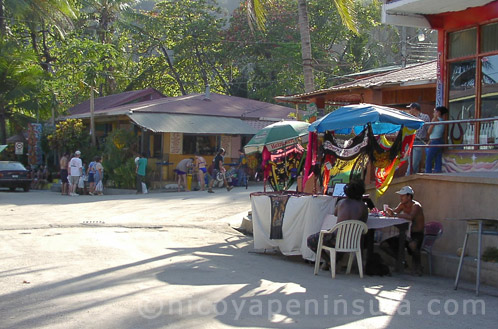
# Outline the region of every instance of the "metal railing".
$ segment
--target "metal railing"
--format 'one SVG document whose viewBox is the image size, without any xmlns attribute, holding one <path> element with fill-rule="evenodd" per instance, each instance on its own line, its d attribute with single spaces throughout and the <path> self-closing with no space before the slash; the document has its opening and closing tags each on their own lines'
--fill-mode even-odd
<svg viewBox="0 0 498 329">
<path fill-rule="evenodd" d="M 477 150 L 478 149 L 491 149 L 498 148 L 498 121 L 498 117 L 491 118 L 473 119 L 452 120 L 433 122 L 428 122 L 424 124 L 428 126 L 433 125 L 438 125 L 445 124 L 443 125 L 458 124 L 475 124 L 472 128 L 472 134 L 467 136 L 470 136 L 474 143 L 445 144 L 429 145 L 430 144 L 422 145 L 413 145 L 413 147 L 423 148 L 438 147 L 443 147 L 460 148 Z M 486 135 L 480 134 L 483 130 L 479 124 L 479 128 L 477 130 L 478 124 L 483 122 L 493 122 L 493 129 L 487 128 Z M 480 141 L 481 135 L 486 138 L 486 144 Z M 489 142 L 490 137 L 495 142 Z M 470 129 L 471 125 L 467 125 L 467 129 Z M 481 142 L 475 143 L 476 139 Z M 466 137 L 467 130 L 464 134 Z M 492 134 L 488 134 L 488 132 L 492 132 Z"/>
<path fill-rule="evenodd" d="M 471 140 L 471 142 L 456 144 L 455 143 L 449 144 L 438 144 L 430 145 L 429 143 L 423 144 L 414 144 L 412 148 L 420 148 L 424 149 L 435 148 L 445 148 L 469 150 L 498 150 L 498 121 L 498 117 L 494 117 L 492 118 L 472 119 L 452 120 L 433 122 L 428 122 L 424 125 L 438 125 L 445 124 L 443 125 L 460 124 L 468 124 L 464 132 L 463 130 L 462 142 Z M 481 123 L 486 123 L 489 122 L 494 122 L 487 125 L 486 129 L 482 129 Z M 410 157 L 411 158 L 410 165 L 413 164 L 413 152 L 411 152 Z M 413 168 L 409 168 L 411 174 L 413 172 Z M 481 134 L 484 130 L 487 134 Z M 477 139 L 480 143 L 474 143 Z M 470 132 L 466 130 L 470 128 Z M 484 143 L 484 139 L 487 141 Z M 494 142 L 489 142 L 491 140 Z"/>
</svg>

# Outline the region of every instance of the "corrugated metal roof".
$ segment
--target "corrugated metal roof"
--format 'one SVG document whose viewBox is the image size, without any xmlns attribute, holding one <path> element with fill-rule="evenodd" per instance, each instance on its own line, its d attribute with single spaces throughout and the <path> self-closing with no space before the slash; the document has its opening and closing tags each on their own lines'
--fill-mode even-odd
<svg viewBox="0 0 498 329">
<path fill-rule="evenodd" d="M 290 113 L 295 111 L 293 108 L 265 102 L 233 96 L 222 95 L 214 93 L 210 93 L 208 100 L 205 94 L 192 94 L 175 97 L 168 97 L 147 101 L 143 101 L 109 108 L 95 109 L 95 116 L 115 116 L 128 114 L 130 110 L 134 113 L 142 112 L 153 113 L 170 113 L 212 116 L 233 117 L 241 119 L 258 119 L 262 117 L 276 119 L 286 119 Z M 72 113 L 64 118 L 90 118 L 89 106 L 83 113 Z"/>
<path fill-rule="evenodd" d="M 100 97 L 95 98 L 94 103 L 94 111 L 97 113 L 106 109 L 117 107 L 126 104 L 145 101 L 150 100 L 161 98 L 167 97 L 156 90 L 152 88 L 148 88 L 146 89 L 133 91 L 129 91 L 111 95 Z M 90 109 L 90 100 L 87 100 L 69 109 L 68 112 L 72 115 L 77 115 L 82 114 L 89 113 Z"/>
<path fill-rule="evenodd" d="M 138 125 L 154 132 L 173 132 L 184 133 L 207 134 L 225 134 L 250 135 L 255 134 L 258 130 L 252 127 L 242 120 L 235 118 L 195 115 L 190 115 L 166 113 L 146 113 L 134 112 L 127 116 Z"/>
<path fill-rule="evenodd" d="M 370 76 L 332 87 L 302 94 L 286 96 L 278 96 L 274 98 L 278 101 L 291 101 L 303 98 L 307 98 L 319 95 L 323 95 L 331 92 L 343 90 L 362 88 L 371 88 L 389 85 L 402 85 L 408 83 L 435 83 L 437 76 L 437 61 L 431 61 L 426 63 L 416 64 L 388 72 Z"/>
<path fill-rule="evenodd" d="M 258 131 L 271 124 L 275 123 L 276 121 L 257 120 L 244 120 L 245 124 L 246 123 Z"/>
</svg>

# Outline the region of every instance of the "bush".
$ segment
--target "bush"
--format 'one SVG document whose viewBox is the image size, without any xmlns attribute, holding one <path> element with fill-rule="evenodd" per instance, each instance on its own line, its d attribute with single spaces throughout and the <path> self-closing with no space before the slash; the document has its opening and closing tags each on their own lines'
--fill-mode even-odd
<svg viewBox="0 0 498 329">
<path fill-rule="evenodd" d="M 90 144 L 90 137 L 85 130 L 82 120 L 78 119 L 67 119 L 56 124 L 55 130 L 48 133 L 46 136 L 48 147 L 54 150 L 58 150 L 59 153 L 63 153 L 67 152 L 71 154 L 77 150 L 81 150 L 83 146 Z M 47 146 L 43 140 L 42 143 L 43 147 L 46 148 Z"/>
<path fill-rule="evenodd" d="M 134 158 L 136 153 L 136 137 L 132 132 L 121 129 L 117 129 L 110 133 L 106 138 L 104 155 L 103 160 L 104 172 L 107 180 L 110 184 L 112 182 L 113 187 L 122 188 L 135 188 L 135 183 L 136 179 Z"/>
<path fill-rule="evenodd" d="M 483 252 L 482 256 L 482 260 L 484 261 L 491 262 L 498 262 L 498 248 L 493 247 L 489 247 Z"/>
</svg>

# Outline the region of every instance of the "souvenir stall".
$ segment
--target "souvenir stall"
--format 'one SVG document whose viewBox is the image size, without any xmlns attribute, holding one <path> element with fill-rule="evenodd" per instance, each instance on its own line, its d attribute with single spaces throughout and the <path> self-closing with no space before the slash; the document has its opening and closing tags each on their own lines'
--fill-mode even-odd
<svg viewBox="0 0 498 329">
<path fill-rule="evenodd" d="M 308 131 L 309 123 L 298 121 L 280 121 L 264 128 L 257 132 L 244 148 L 246 154 L 258 152 L 262 153 L 262 164 L 265 193 L 267 184 L 270 185 L 273 191 L 287 191 L 295 181 L 299 172 L 302 170 L 305 157 L 305 149 L 300 145 L 307 142 Z"/>
<path fill-rule="evenodd" d="M 375 168 L 375 181 L 378 197 L 384 193 L 392 180 L 395 170 L 407 160 L 412 148 L 416 130 L 423 125 L 423 121 L 405 112 L 391 108 L 372 104 L 356 104 L 342 107 L 311 124 L 309 128 L 310 132 L 303 184 L 309 179 L 318 173 L 322 188 L 322 193 L 326 195 L 336 182 L 347 183 L 353 178 L 363 178 L 367 164 L 371 161 Z M 323 144 L 318 148 L 318 134 L 323 134 Z"/>
<path fill-rule="evenodd" d="M 342 107 L 310 125 L 303 183 L 303 189 L 306 181 L 317 177 L 320 181 L 322 189 L 315 195 L 300 193 L 291 194 L 261 193 L 251 193 L 254 247 L 258 251 L 278 248 L 284 255 L 302 255 L 304 259 L 314 260 L 314 254 L 306 245 L 307 237 L 323 228 L 324 220 L 329 214 L 333 214 L 337 197 L 328 195 L 335 182 L 348 182 L 353 177 L 362 177 L 369 160 L 373 162 L 376 167 L 375 173 L 377 190 L 379 194 L 384 192 L 389 184 L 396 168 L 406 161 L 412 147 L 416 129 L 420 128 L 424 122 L 406 113 L 386 107 L 368 104 L 361 104 Z M 388 226 L 399 225 L 400 223 L 393 221 Z M 323 134 L 321 146 L 318 134 Z"/>
</svg>

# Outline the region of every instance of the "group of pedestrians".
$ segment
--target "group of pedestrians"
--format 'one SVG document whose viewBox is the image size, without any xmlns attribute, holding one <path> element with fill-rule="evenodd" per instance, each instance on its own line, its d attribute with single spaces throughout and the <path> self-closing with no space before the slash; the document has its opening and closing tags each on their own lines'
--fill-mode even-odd
<svg viewBox="0 0 498 329">
<path fill-rule="evenodd" d="M 82 189 L 84 194 L 86 189 L 85 183 L 87 180 L 89 189 L 88 194 L 93 195 L 103 195 L 103 181 L 102 183 L 104 169 L 101 162 L 102 160 L 101 156 L 96 156 L 86 169 L 86 171 L 81 158 L 81 152 L 77 150 L 70 159 L 69 157 L 69 153 L 65 153 L 61 158 L 59 163 L 60 165 L 60 175 L 62 191 L 61 190 L 62 195 L 79 196 L 77 192 L 78 188 Z"/>
<path fill-rule="evenodd" d="M 440 124 L 438 125 L 424 125 L 416 131 L 416 136 L 413 145 L 439 145 L 444 144 L 445 124 Z M 421 111 L 421 107 L 419 103 L 412 103 L 408 106 L 410 109 L 410 114 L 426 122 L 440 122 L 446 120 L 448 113 L 448 109 L 443 106 L 436 107 L 433 112 L 433 117 L 431 118 L 426 114 Z M 425 173 L 442 173 L 442 154 L 443 148 L 436 146 L 427 148 L 426 149 Z M 414 147 L 412 150 L 412 155 L 409 159 L 406 176 L 418 173 L 424 149 L 421 147 Z"/>
<path fill-rule="evenodd" d="M 198 183 L 200 191 L 206 191 L 206 179 L 207 181 L 207 193 L 214 193 L 213 188 L 215 181 L 223 181 L 223 186 L 226 187 L 227 191 L 231 191 L 234 187 L 229 184 L 227 177 L 227 172 L 224 166 L 224 158 L 226 152 L 224 148 L 220 148 L 215 157 L 212 164 L 211 172 L 209 172 L 205 158 L 196 152 L 193 158 L 188 158 L 181 160 L 175 168 L 175 172 L 178 177 L 178 191 L 184 190 L 186 191 L 190 191 L 187 180 L 187 175 L 190 171 L 197 176 Z M 246 172 L 248 166 L 247 159 L 243 150 L 239 150 L 239 163 L 237 167 L 237 174 L 239 181 L 246 182 L 247 177 Z"/>
</svg>

